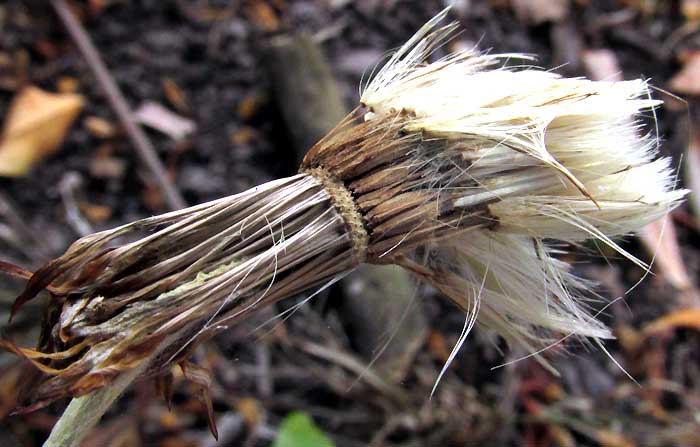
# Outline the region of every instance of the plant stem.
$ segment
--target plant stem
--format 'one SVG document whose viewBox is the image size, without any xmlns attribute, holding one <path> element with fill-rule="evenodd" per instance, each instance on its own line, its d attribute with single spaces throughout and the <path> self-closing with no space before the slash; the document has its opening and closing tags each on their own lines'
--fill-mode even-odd
<svg viewBox="0 0 700 447">
<path fill-rule="evenodd" d="M 120 374 L 113 382 L 99 389 L 81 397 L 73 398 L 53 428 L 43 447 L 78 447 L 91 430 L 108 410 L 112 404 L 125 390 L 128 386 L 147 370 L 153 360 L 159 356 L 165 348 L 176 340 L 190 328 L 188 326 L 166 338 L 152 353 L 137 366 Z"/>
<path fill-rule="evenodd" d="M 135 368 L 121 375 L 112 383 L 87 395 L 72 399 L 70 403 L 52 430 L 42 447 L 71 447 L 78 446 L 90 431 L 94 427 L 111 405 L 147 366 L 149 362 L 144 362 L 143 366 Z"/>
</svg>

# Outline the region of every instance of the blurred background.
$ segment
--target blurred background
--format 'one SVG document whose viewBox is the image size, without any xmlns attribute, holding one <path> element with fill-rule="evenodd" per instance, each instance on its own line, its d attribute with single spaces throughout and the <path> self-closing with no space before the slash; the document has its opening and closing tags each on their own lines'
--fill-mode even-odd
<svg viewBox="0 0 700 447">
<path fill-rule="evenodd" d="M 595 292 L 610 300 L 620 297 L 600 317 L 613 327 L 618 339 L 605 344 L 611 358 L 597 347 L 565 343 L 544 353 L 561 375 L 557 378 L 530 358 L 495 368 L 525 354 L 507 350 L 502 342 L 480 329 L 472 333 L 431 397 L 431 390 L 463 327 L 464 316 L 435 293 L 392 268 L 365 268 L 298 307 L 307 297 L 289 300 L 201 346 L 192 360 L 211 372 L 211 390 L 220 438 L 218 445 L 210 435 L 199 393 L 176 369 L 170 410 L 149 380 L 133 385 L 82 445 L 87 446 L 285 446 L 289 447 L 368 446 L 700 446 L 700 311 L 695 277 L 700 265 L 697 213 L 700 209 L 700 140 L 693 125 L 700 85 L 700 0 L 415 0 L 119 0 L 51 1 L 3 0 L 0 9 L 0 258 L 32 270 L 63 252 L 77 237 L 154 214 L 232 194 L 272 179 L 293 174 L 303 152 L 358 103 L 359 87 L 386 55 L 449 3 L 463 32 L 446 47 L 536 54 L 538 64 L 565 75 L 609 80 L 648 77 L 664 103 L 648 121 L 648 131 L 659 133 L 664 153 L 675 159 L 680 183 L 693 190 L 687 203 L 663 222 L 624 242 L 624 247 L 647 262 L 655 255 L 654 271 L 628 293 L 646 272 L 595 246 L 583 247 L 569 257 L 577 273 L 598 283 Z M 10 354 L 0 353 L 0 446 L 40 446 L 67 402 L 60 402 L 28 415 L 10 416 L 25 365 Z M 38 337 L 42 300 L 35 301 L 7 326 L 10 305 L 24 284 L 0 275 L 0 325 L 3 335 L 31 347 Z"/>
</svg>

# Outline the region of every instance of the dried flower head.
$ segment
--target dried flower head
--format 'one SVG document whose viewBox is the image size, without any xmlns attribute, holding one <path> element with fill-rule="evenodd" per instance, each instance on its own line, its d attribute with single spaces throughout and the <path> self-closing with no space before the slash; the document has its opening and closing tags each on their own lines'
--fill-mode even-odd
<svg viewBox="0 0 700 447">
<path fill-rule="evenodd" d="M 368 108 L 367 122 L 391 118 L 400 121 L 402 134 L 419 134 L 421 142 L 414 148 L 412 169 L 422 169 L 430 188 L 440 195 L 435 204 L 467 219 L 485 219 L 471 231 L 455 232 L 455 238 L 437 240 L 411 255 L 407 266 L 446 294 L 479 322 L 495 329 L 509 341 L 533 351 L 554 340 L 554 334 L 577 334 L 606 339 L 611 333 L 583 306 L 590 284 L 571 275 L 567 264 L 555 258 L 559 251 L 551 241 L 578 242 L 591 238 L 606 244 L 645 269 L 646 265 L 617 245 L 610 237 L 629 234 L 663 215 L 679 204 L 687 190 L 675 190 L 669 159 L 657 159 L 658 140 L 651 134 L 641 135 L 640 113 L 652 110 L 661 102 L 651 99 L 646 81 L 596 82 L 581 78 L 571 79 L 530 67 L 506 67 L 504 61 L 529 58 L 518 54 L 492 55 L 463 50 L 428 65 L 421 63 L 452 34 L 454 26 L 438 27 L 442 14 L 429 22 L 391 58 L 362 94 L 362 104 Z"/>
<path fill-rule="evenodd" d="M 149 361 L 149 375 L 161 374 L 171 363 L 184 361 L 194 346 L 259 307 L 341 277 L 362 262 L 399 264 L 444 293 L 469 315 L 462 339 L 477 322 L 497 331 L 511 343 L 535 352 L 566 334 L 608 339 L 610 330 L 591 316 L 589 283 L 571 274 L 569 265 L 558 257 L 566 245 L 592 238 L 606 244 L 639 265 L 645 266 L 610 238 L 635 231 L 678 205 L 687 191 L 675 189 L 668 159 L 657 159 L 657 141 L 650 135 L 642 136 L 638 115 L 655 107 L 644 81 L 604 82 L 565 78 L 533 67 L 508 67 L 508 59 L 529 59 L 519 55 L 491 55 L 463 50 L 429 64 L 423 62 L 455 31 L 455 24 L 440 27 L 445 11 L 425 26 L 391 58 L 362 93 L 361 106 L 307 153 L 298 176 L 271 182 L 237 195 L 192 208 L 147 219 L 80 239 L 63 255 L 35 273 L 14 309 L 46 287 L 53 297 L 38 350 L 21 349 L 6 341 L 4 346 L 28 358 L 49 376 L 34 392 L 34 408 L 62 396 L 83 394 L 107 384 L 123 371 Z M 177 343 L 160 346 L 177 333 Z"/>
</svg>

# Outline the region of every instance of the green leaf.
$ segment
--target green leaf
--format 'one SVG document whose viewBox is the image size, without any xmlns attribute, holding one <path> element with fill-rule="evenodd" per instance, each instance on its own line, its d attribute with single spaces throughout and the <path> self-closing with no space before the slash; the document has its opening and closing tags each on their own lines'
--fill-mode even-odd
<svg viewBox="0 0 700 447">
<path fill-rule="evenodd" d="M 294 412 L 286 416 L 281 425 L 272 447 L 335 447 L 334 443 L 315 425 L 313 421 L 307 414 L 300 412 Z"/>
</svg>

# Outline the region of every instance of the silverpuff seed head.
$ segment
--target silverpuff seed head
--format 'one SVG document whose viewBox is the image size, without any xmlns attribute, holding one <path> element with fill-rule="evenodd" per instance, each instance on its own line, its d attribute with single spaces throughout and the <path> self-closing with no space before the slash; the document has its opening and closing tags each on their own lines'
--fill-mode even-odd
<svg viewBox="0 0 700 447">
<path fill-rule="evenodd" d="M 361 92 L 361 105 L 307 153 L 298 175 L 270 182 L 239 194 L 172 213 L 149 218 L 79 239 L 61 256 L 33 274 L 13 310 L 46 288 L 52 296 L 38 350 L 26 349 L 0 339 L 0 346 L 29 358 L 46 376 L 33 393 L 30 410 L 60 397 L 82 395 L 107 384 L 124 371 L 148 362 L 147 376 L 163 374 L 173 362 L 183 364 L 194 346 L 263 306 L 313 287 L 331 284 L 363 262 L 401 265 L 443 293 L 468 315 L 458 348 L 476 323 L 495 330 L 509 342 L 535 354 L 565 336 L 610 338 L 610 330 L 593 317 L 591 283 L 575 276 L 561 256 L 566 247 L 593 238 L 644 268 L 648 267 L 612 239 L 632 233 L 677 206 L 688 191 L 676 189 L 669 158 L 658 158 L 658 141 L 637 118 L 657 106 L 645 81 L 605 82 L 566 78 L 527 65 L 511 66 L 506 62 L 531 58 L 515 54 L 497 55 L 462 50 L 431 63 L 424 62 L 455 33 L 456 24 L 441 26 L 444 10 L 398 50 Z"/>
<path fill-rule="evenodd" d="M 644 269 L 648 267 L 610 238 L 626 235 L 659 218 L 678 205 L 688 191 L 674 188 L 675 178 L 668 158 L 658 158 L 658 137 L 646 132 L 638 117 L 661 103 L 651 98 L 646 80 L 612 82 L 565 78 L 551 72 L 527 66 L 508 66 L 504 63 L 515 60 L 528 61 L 530 57 L 517 54 L 484 54 L 469 50 L 454 53 L 427 65 L 425 59 L 452 35 L 457 25 L 440 26 L 445 10 L 414 35 L 388 62 L 362 92 L 362 103 L 369 111 L 364 118 L 369 121 L 401 113 L 404 133 L 419 132 L 427 139 L 442 142 L 449 161 L 437 154 L 429 163 L 458 163 L 460 168 L 453 178 L 440 181 L 443 194 L 453 194 L 452 205 L 466 214 L 486 208 L 494 224 L 467 232 L 457 238 L 431 243 L 425 272 L 419 274 L 461 306 L 471 317 L 469 328 L 475 321 L 496 330 L 510 342 L 533 352 L 558 339 L 562 333 L 609 339 L 609 329 L 592 317 L 586 303 L 591 284 L 571 274 L 569 265 L 556 257 L 561 253 L 559 241 L 575 244 L 590 238 L 608 246 Z M 414 270 L 420 272 L 421 260 L 415 259 Z M 412 255 L 416 258 L 425 255 L 425 251 Z"/>
</svg>

